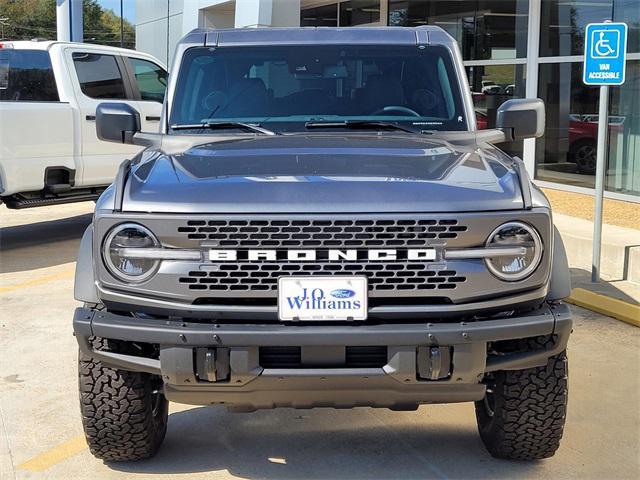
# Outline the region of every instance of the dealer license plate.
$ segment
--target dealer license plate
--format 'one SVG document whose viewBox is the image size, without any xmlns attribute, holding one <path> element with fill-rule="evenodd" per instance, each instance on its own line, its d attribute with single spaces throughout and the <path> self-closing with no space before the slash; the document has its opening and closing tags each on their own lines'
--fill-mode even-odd
<svg viewBox="0 0 640 480">
<path fill-rule="evenodd" d="M 366 320 L 367 316 L 367 277 L 361 276 L 317 276 L 297 277 L 280 277 L 278 284 L 278 303 L 279 319 L 285 321 L 333 321 Z"/>
</svg>

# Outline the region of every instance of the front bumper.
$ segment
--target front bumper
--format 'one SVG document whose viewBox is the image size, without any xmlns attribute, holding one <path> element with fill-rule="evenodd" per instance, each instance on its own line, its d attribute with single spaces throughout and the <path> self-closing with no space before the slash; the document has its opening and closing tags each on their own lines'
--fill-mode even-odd
<svg viewBox="0 0 640 480">
<path fill-rule="evenodd" d="M 128 311 L 134 308 L 138 311 L 155 315 L 216 320 L 241 320 L 249 318 L 259 321 L 278 321 L 278 309 L 275 304 L 271 306 L 259 305 L 255 306 L 218 303 L 214 302 L 202 305 L 188 304 L 170 300 L 139 296 L 107 288 L 97 284 L 98 295 L 101 302 L 113 310 Z M 516 305 L 520 307 L 539 305 L 548 294 L 548 285 L 536 289 L 496 298 L 485 298 L 480 301 L 457 304 L 418 304 L 410 302 L 408 298 L 399 298 L 397 304 L 390 305 L 370 306 L 368 310 L 368 318 L 374 320 L 389 321 L 400 320 L 467 316 L 477 314 L 486 314 L 510 310 Z"/>
<path fill-rule="evenodd" d="M 322 406 L 344 407 L 369 406 L 408 408 L 423 403 L 471 401 L 484 398 L 485 388 L 481 381 L 485 373 L 500 370 L 512 370 L 544 365 L 548 358 L 565 349 L 573 325 L 568 305 L 547 304 L 527 313 L 501 319 L 470 322 L 336 325 L 290 324 L 223 324 L 187 322 L 180 319 L 159 319 L 138 318 L 84 308 L 77 308 L 73 321 L 74 333 L 83 352 L 110 367 L 162 375 L 167 398 L 181 403 L 202 404 L 222 403 L 246 410 L 284 406 L 303 408 Z M 332 347 L 361 346 L 387 346 L 387 364 L 379 368 L 343 368 L 332 366 L 305 368 L 265 368 L 260 365 L 259 347 L 315 347 L 315 356 Z M 448 376 L 428 381 L 419 376 L 419 347 L 446 347 L 451 353 Z M 160 358 L 150 358 L 93 350 L 89 341 L 90 336 L 158 345 Z M 197 355 L 204 350 L 228 354 L 228 374 L 223 381 L 204 381 L 198 376 Z M 487 343 L 492 342 L 550 335 L 553 340 L 543 348 L 521 352 L 497 354 L 488 353 Z"/>
</svg>

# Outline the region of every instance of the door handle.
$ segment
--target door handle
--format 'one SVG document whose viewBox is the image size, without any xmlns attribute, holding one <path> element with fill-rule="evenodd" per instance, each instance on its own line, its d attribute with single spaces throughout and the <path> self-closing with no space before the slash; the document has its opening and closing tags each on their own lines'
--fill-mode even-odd
<svg viewBox="0 0 640 480">
<path fill-rule="evenodd" d="M 160 116 L 146 116 L 146 121 L 160 121 Z"/>
<path fill-rule="evenodd" d="M 87 121 L 94 121 L 96 120 L 96 116 L 94 115 L 86 115 L 86 117 L 85 117 Z"/>
</svg>

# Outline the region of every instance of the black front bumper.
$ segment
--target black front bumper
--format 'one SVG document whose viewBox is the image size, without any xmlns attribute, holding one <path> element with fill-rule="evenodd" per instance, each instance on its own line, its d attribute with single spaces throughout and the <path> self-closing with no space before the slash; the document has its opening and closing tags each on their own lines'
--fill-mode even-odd
<svg viewBox="0 0 640 480">
<path fill-rule="evenodd" d="M 299 407 L 364 405 L 394 407 L 424 403 L 480 400 L 484 395 L 484 385 L 480 383 L 485 373 L 500 370 L 512 370 L 544 365 L 548 358 L 565 349 L 572 326 L 571 313 L 567 305 L 560 303 L 552 305 L 545 304 L 536 310 L 502 319 L 467 322 L 429 323 L 398 323 L 346 325 L 280 324 L 224 324 L 188 322 L 177 319 L 164 320 L 139 318 L 79 307 L 74 314 L 74 333 L 83 352 L 110 367 L 162 375 L 165 383 L 165 394 L 171 401 L 199 404 L 219 403 L 232 404 L 247 409 L 287 406 Z M 386 346 L 388 350 L 388 364 L 381 368 L 264 368 L 259 364 L 258 349 L 265 346 L 273 347 L 290 346 L 303 347 Z M 451 347 L 451 374 L 446 378 L 428 382 L 417 376 L 417 347 Z M 202 382 L 195 373 L 195 351 L 201 349 L 224 349 L 230 353 L 230 376 L 223 382 Z M 89 340 L 90 336 L 159 345 L 160 358 L 149 358 L 92 350 Z M 553 341 L 537 350 L 496 355 L 487 353 L 487 343 L 491 342 L 552 335 Z"/>
</svg>

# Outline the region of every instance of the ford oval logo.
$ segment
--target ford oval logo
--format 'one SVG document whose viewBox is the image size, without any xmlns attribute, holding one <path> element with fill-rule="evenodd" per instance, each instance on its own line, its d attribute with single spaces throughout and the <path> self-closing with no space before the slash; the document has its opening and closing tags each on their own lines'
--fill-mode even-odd
<svg viewBox="0 0 640 480">
<path fill-rule="evenodd" d="M 336 298 L 350 298 L 354 296 L 357 293 L 349 289 L 337 289 L 330 292 L 331 296 L 332 296 Z"/>
</svg>

